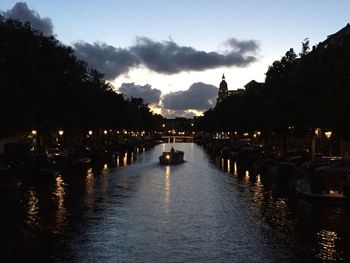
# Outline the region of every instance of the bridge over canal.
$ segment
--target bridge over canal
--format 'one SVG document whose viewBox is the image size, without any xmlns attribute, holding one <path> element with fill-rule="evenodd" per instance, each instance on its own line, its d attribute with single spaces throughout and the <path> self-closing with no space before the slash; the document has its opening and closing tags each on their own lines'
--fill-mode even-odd
<svg viewBox="0 0 350 263">
<path fill-rule="evenodd" d="M 177 135 L 166 135 L 161 137 L 163 141 L 165 141 L 169 143 L 184 142 L 192 142 L 194 141 L 194 137 L 193 136 Z"/>
</svg>

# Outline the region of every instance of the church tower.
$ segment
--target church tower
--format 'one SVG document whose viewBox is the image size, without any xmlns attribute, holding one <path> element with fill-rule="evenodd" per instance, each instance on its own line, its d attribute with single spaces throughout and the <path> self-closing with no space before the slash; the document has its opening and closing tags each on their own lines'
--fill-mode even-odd
<svg viewBox="0 0 350 263">
<path fill-rule="evenodd" d="M 228 90 L 227 83 L 226 83 L 224 74 L 223 74 L 221 83 L 220 83 L 218 95 L 217 102 L 217 104 L 221 102 L 222 100 L 228 96 Z"/>
</svg>

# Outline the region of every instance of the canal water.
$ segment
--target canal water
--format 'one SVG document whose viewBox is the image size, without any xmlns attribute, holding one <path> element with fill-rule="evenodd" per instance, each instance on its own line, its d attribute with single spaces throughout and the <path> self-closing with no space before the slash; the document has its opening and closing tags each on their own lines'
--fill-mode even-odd
<svg viewBox="0 0 350 263">
<path fill-rule="evenodd" d="M 1 180 L 0 189 L 0 227 L 1 233 L 0 262 L 206 262 L 350 262 L 350 210 L 348 205 L 328 205 L 320 203 L 311 203 L 298 199 L 286 188 L 272 184 L 265 176 L 253 173 L 250 169 L 235 163 L 226 163 L 221 170 L 201 147 L 191 143 L 161 144 L 150 150 L 117 160 L 112 163 L 102 163 L 93 167 L 75 169 L 55 176 Z M 158 156 L 172 146 L 185 152 L 186 163 L 174 166 L 162 166 L 158 164 Z M 219 160 L 220 166 L 226 160 Z"/>
</svg>

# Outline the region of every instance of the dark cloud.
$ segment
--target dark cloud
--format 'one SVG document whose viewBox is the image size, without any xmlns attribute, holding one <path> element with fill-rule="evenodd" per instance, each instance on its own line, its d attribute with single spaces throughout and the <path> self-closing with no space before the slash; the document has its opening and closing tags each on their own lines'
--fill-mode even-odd
<svg viewBox="0 0 350 263">
<path fill-rule="evenodd" d="M 243 67 L 256 60 L 256 58 L 252 56 L 246 56 L 246 51 L 253 51 L 243 47 L 247 43 L 237 41 L 236 46 L 224 55 L 217 52 L 210 52 L 198 51 L 191 47 L 180 46 L 172 41 L 157 42 L 145 37 L 139 37 L 137 40 L 136 45 L 130 48 L 130 51 L 137 55 L 145 66 L 159 73 L 174 74 L 183 71 L 198 70 L 202 70 L 214 68 L 222 66 L 234 66 Z M 241 47 L 238 49 L 235 47 Z"/>
<path fill-rule="evenodd" d="M 95 68 L 100 71 L 104 74 L 106 79 L 113 79 L 120 74 L 127 73 L 129 69 L 136 66 L 140 64 L 139 59 L 132 53 L 126 49 L 116 48 L 112 46 L 108 45 L 104 43 L 94 43 L 93 45 L 83 42 L 79 42 L 74 44 L 75 52 L 78 57 L 83 60 L 87 62 L 91 67 Z"/>
<path fill-rule="evenodd" d="M 160 100 L 161 91 L 157 89 L 152 89 L 151 85 L 147 84 L 143 86 L 139 85 L 135 85 L 134 83 L 123 83 L 119 89 L 126 97 L 130 98 L 132 97 L 137 98 L 141 98 L 143 99 L 145 103 L 152 104 L 158 104 Z"/>
<path fill-rule="evenodd" d="M 41 18 L 39 14 L 33 10 L 29 9 L 26 3 L 22 2 L 17 2 L 13 7 L 13 8 L 5 12 L 1 12 L 0 14 L 6 18 L 11 18 L 19 20 L 23 22 L 30 22 L 31 25 L 34 29 L 39 30 L 45 35 L 48 36 L 53 34 L 53 26 L 52 22 L 50 18 Z"/>
<path fill-rule="evenodd" d="M 173 92 L 165 95 L 163 97 L 162 103 L 164 108 L 172 110 L 185 110 L 192 109 L 201 111 L 202 110 L 206 110 L 210 108 L 215 105 L 216 97 L 217 99 L 218 88 L 212 85 L 206 84 L 199 82 L 200 83 L 195 83 L 190 86 L 188 90 L 182 91 Z"/>
<path fill-rule="evenodd" d="M 107 79 L 113 79 L 119 75 L 127 72 L 132 68 L 142 65 L 156 72 L 166 74 L 173 74 L 185 71 L 197 71 L 215 68 L 223 66 L 231 66 L 244 67 L 257 60 L 252 54 L 258 50 L 259 46 L 258 42 L 253 40 L 241 41 L 232 38 L 225 42 L 229 49 L 224 53 L 199 51 L 191 47 L 180 46 L 173 41 L 167 41 L 157 42 L 145 37 L 138 37 L 134 46 L 125 49 L 113 47 L 103 43 L 96 43 L 92 44 L 81 42 L 74 44 L 77 56 L 89 63 L 93 67 L 104 73 Z"/>
<path fill-rule="evenodd" d="M 244 40 L 240 41 L 234 38 L 230 38 L 224 43 L 233 50 L 235 50 L 238 52 L 243 54 L 251 52 L 254 53 L 258 50 L 259 50 L 260 45 L 258 41 L 252 40 Z"/>
</svg>

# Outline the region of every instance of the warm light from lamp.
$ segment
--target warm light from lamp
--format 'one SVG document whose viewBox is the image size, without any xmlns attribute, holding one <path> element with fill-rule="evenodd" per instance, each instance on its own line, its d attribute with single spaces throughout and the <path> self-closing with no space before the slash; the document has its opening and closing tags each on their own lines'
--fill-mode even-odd
<svg viewBox="0 0 350 263">
<path fill-rule="evenodd" d="M 37 135 L 37 131 L 36 130 L 32 130 L 31 134 L 32 132 L 32 135 Z"/>
<path fill-rule="evenodd" d="M 327 138 L 328 140 L 332 135 L 332 131 L 327 131 L 326 130 L 325 135 Z"/>
<path fill-rule="evenodd" d="M 250 133 L 246 132 L 242 135 L 247 136 L 249 136 L 249 134 Z"/>
<path fill-rule="evenodd" d="M 104 134 L 107 135 L 108 131 L 106 130 L 104 130 Z"/>
<path fill-rule="evenodd" d="M 64 131 L 63 130 L 59 130 L 58 133 L 61 137 L 64 133 Z"/>
<path fill-rule="evenodd" d="M 170 155 L 166 155 L 166 159 L 170 159 Z"/>
<path fill-rule="evenodd" d="M 93 132 L 92 130 L 89 130 L 88 133 L 90 136 L 94 133 Z"/>
<path fill-rule="evenodd" d="M 315 131 L 315 135 L 319 136 L 320 132 L 320 128 L 316 128 Z"/>
</svg>

